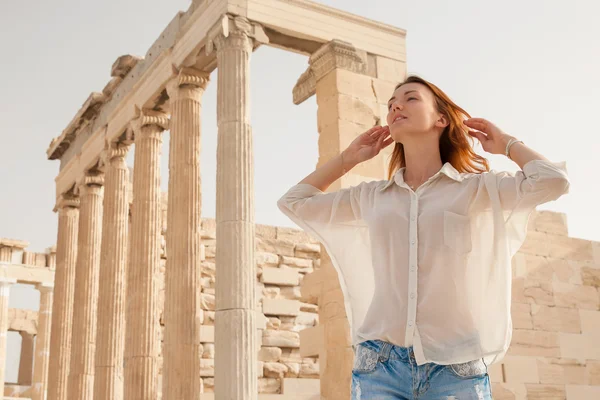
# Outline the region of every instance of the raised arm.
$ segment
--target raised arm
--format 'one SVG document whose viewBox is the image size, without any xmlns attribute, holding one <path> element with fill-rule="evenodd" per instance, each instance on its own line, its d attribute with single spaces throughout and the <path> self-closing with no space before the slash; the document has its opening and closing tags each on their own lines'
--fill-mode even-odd
<svg viewBox="0 0 600 400">
<path fill-rule="evenodd" d="M 530 211 L 538 205 L 558 198 L 569 191 L 569 182 L 564 165 L 550 162 L 547 158 L 530 148 L 512 136 L 505 133 L 489 121 L 479 118 L 472 118 L 465 121 L 465 125 L 472 129 L 469 133 L 480 141 L 484 150 L 492 154 L 505 154 L 520 167 L 522 171 L 514 175 L 506 173 L 498 175 L 497 181 L 500 198 L 504 210 L 519 210 Z"/>
</svg>

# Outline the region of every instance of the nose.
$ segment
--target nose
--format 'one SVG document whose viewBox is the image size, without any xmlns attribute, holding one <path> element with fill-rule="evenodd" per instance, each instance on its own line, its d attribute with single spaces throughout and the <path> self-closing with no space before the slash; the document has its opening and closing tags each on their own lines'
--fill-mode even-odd
<svg viewBox="0 0 600 400">
<path fill-rule="evenodd" d="M 400 111 L 403 110 L 403 106 L 396 101 L 395 100 L 392 104 L 392 111 L 396 111 L 396 110 Z"/>
</svg>

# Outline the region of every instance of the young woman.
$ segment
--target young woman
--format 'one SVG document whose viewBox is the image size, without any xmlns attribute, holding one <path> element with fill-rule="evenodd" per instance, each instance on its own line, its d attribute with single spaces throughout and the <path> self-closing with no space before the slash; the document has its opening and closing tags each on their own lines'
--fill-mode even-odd
<svg viewBox="0 0 600 400">
<path fill-rule="evenodd" d="M 486 366 L 503 358 L 511 339 L 511 259 L 525 240 L 529 215 L 537 205 L 556 199 L 568 191 L 569 183 L 563 164 L 555 164 L 485 119 L 473 118 L 436 86 L 412 75 L 397 87 L 388 103 L 387 127 L 375 127 L 360 135 L 340 154 L 321 166 L 292 188 L 278 202 L 279 208 L 296 223 L 323 243 L 337 271 L 351 328 L 355 354 L 352 382 L 353 399 L 491 399 L 491 388 Z M 389 180 L 367 182 L 331 193 L 323 193 L 335 181 L 358 164 L 375 157 L 384 147 L 395 145 L 389 166 Z M 522 169 L 516 174 L 489 171 L 487 160 L 472 151 L 470 136 L 478 139 L 487 153 L 506 155 Z"/>
</svg>

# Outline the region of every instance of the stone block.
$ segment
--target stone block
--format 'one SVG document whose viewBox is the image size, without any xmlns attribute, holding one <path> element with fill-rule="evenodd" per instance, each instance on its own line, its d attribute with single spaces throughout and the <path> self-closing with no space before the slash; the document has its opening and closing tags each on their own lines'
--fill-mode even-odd
<svg viewBox="0 0 600 400">
<path fill-rule="evenodd" d="M 310 259 L 298 258 L 294 257 L 282 256 L 282 258 L 281 263 L 291 267 L 302 268 L 313 268 L 313 261 Z"/>
<path fill-rule="evenodd" d="M 592 286 L 596 288 L 600 288 L 600 269 L 589 267 L 581 267 L 581 277 L 583 285 Z"/>
<path fill-rule="evenodd" d="M 527 400 L 527 392 L 525 384 L 510 384 L 497 382 L 492 384 L 492 388 L 493 396 L 494 400 Z"/>
<path fill-rule="evenodd" d="M 287 372 L 285 374 L 285 378 L 297 378 L 299 377 L 300 369 L 300 365 L 302 364 L 296 363 L 285 363 L 284 365 L 288 368 Z"/>
<path fill-rule="evenodd" d="M 280 295 L 280 297 L 287 299 L 294 300 L 299 300 L 303 297 L 302 296 L 301 290 L 299 286 L 296 286 L 292 287 L 285 287 L 281 288 Z"/>
<path fill-rule="evenodd" d="M 581 322 L 582 333 L 586 335 L 591 335 L 600 338 L 600 315 L 600 311 L 584 310 L 579 310 Z M 600 339 L 599 340 L 599 347 L 600 345 Z"/>
<path fill-rule="evenodd" d="M 279 239 L 264 239 L 256 238 L 256 251 L 259 252 L 273 253 L 279 255 L 294 256 L 294 251 L 295 243 L 291 241 L 287 240 Z"/>
<path fill-rule="evenodd" d="M 295 229 L 293 228 L 277 227 L 277 240 L 282 240 L 289 241 L 295 244 L 300 242 L 304 243 L 313 241 L 312 237 L 307 233 L 301 230 Z M 289 255 L 293 256 L 293 252 Z"/>
<path fill-rule="evenodd" d="M 523 244 L 519 250 L 519 252 L 528 254 L 541 256 L 546 257 L 550 256 L 549 242 L 548 235 L 545 233 L 533 231 L 529 231 Z"/>
<path fill-rule="evenodd" d="M 589 385 L 600 386 L 600 361 L 587 360 L 586 365 L 586 381 Z"/>
<path fill-rule="evenodd" d="M 280 329 L 281 325 L 281 321 L 279 318 L 271 317 L 267 319 L 267 329 L 276 330 Z"/>
<path fill-rule="evenodd" d="M 275 267 L 278 266 L 279 262 L 279 257 L 277 254 L 265 252 L 258 252 L 258 250 L 255 254 L 257 265 L 262 267 L 267 266 Z"/>
<path fill-rule="evenodd" d="M 215 309 L 215 295 L 207 293 L 202 293 L 201 296 L 200 302 L 201 307 L 203 310 L 214 311 Z"/>
<path fill-rule="evenodd" d="M 565 400 L 566 396 L 565 387 L 564 385 L 535 384 L 534 384 L 526 384 L 527 394 L 527 400 Z"/>
<path fill-rule="evenodd" d="M 277 347 L 262 347 L 259 352 L 258 355 L 258 359 L 259 361 L 270 362 L 275 362 L 279 361 L 281 356 L 282 352 L 281 348 Z"/>
<path fill-rule="evenodd" d="M 255 234 L 257 237 L 271 239 L 276 239 L 277 231 L 277 227 L 273 226 L 263 225 L 259 224 L 255 224 Z"/>
<path fill-rule="evenodd" d="M 555 302 L 556 306 L 594 310 L 598 310 L 600 305 L 599 303 L 600 299 L 596 288 L 591 286 L 578 285 L 574 285 L 558 282 L 553 282 L 553 287 Z"/>
<path fill-rule="evenodd" d="M 301 378 L 319 378 L 319 364 L 317 363 L 304 363 L 302 364 L 301 364 L 299 376 Z"/>
<path fill-rule="evenodd" d="M 532 224 L 532 228 L 539 232 L 552 233 L 550 234 L 566 236 L 568 234 L 567 221 L 566 215 L 562 213 L 553 212 L 549 211 L 537 211 L 530 220 Z"/>
<path fill-rule="evenodd" d="M 203 346 L 203 351 L 202 358 L 214 359 L 215 357 L 215 347 L 214 343 L 204 343 Z"/>
<path fill-rule="evenodd" d="M 540 379 L 540 383 L 557 384 L 584 384 L 586 380 L 586 368 L 585 364 L 577 360 L 569 359 L 545 358 L 538 358 L 537 362 Z"/>
<path fill-rule="evenodd" d="M 369 76 L 338 68 L 326 75 L 319 80 L 319 97 L 326 97 L 324 98 L 334 97 L 340 94 L 362 98 L 369 100 L 375 101 L 375 99 L 371 84 L 371 79 Z"/>
<path fill-rule="evenodd" d="M 320 254 L 321 252 L 321 247 L 319 244 L 311 243 L 298 243 L 295 248 L 296 253 L 297 252 L 308 253 Z"/>
<path fill-rule="evenodd" d="M 203 377 L 214 377 L 214 359 L 212 359 L 204 358 L 200 360 L 200 376 Z"/>
<path fill-rule="evenodd" d="M 324 274 L 322 270 L 318 270 L 306 275 L 303 280 L 300 286 L 302 296 L 301 299 L 304 302 L 314 304 L 318 304 L 318 300 L 322 290 L 323 286 L 323 282 Z"/>
<path fill-rule="evenodd" d="M 299 315 L 300 311 L 300 302 L 296 300 L 278 299 L 264 299 L 263 304 L 263 312 L 265 315 L 288 316 L 295 316 Z"/>
<path fill-rule="evenodd" d="M 538 368 L 536 359 L 532 357 L 520 356 L 508 356 L 503 360 L 504 368 L 504 378 L 506 383 L 539 383 L 540 380 L 538 372 Z"/>
<path fill-rule="evenodd" d="M 258 393 L 268 393 L 272 394 L 279 393 L 281 388 L 281 380 L 274 378 L 260 378 L 258 382 Z"/>
<path fill-rule="evenodd" d="M 533 329 L 537 330 L 558 332 L 581 333 L 581 324 L 579 310 L 569 308 L 542 306 L 533 304 L 532 307 Z"/>
<path fill-rule="evenodd" d="M 598 346 L 598 335 L 561 333 L 559 337 L 560 341 L 560 356 L 564 358 L 577 359 L 600 360 L 600 346 Z"/>
<path fill-rule="evenodd" d="M 318 323 L 318 315 L 314 313 L 306 312 L 301 311 L 295 320 L 295 324 L 310 327 L 316 326 Z"/>
<path fill-rule="evenodd" d="M 273 378 L 282 379 L 288 371 L 288 367 L 282 363 L 272 362 L 264 362 L 264 376 L 268 378 Z"/>
<path fill-rule="evenodd" d="M 282 394 L 287 395 L 320 395 L 320 379 L 291 379 L 287 378 L 283 379 L 282 386 Z"/>
<path fill-rule="evenodd" d="M 263 332 L 262 342 L 263 346 L 270 346 L 286 348 L 299 348 L 300 344 L 300 338 L 298 332 L 285 331 L 281 330 L 273 331 L 267 330 Z"/>
<path fill-rule="evenodd" d="M 280 294 L 281 290 L 281 288 L 274 286 L 266 286 L 261 289 L 262 298 L 264 296 L 265 298 L 272 299 L 278 298 Z"/>
<path fill-rule="evenodd" d="M 549 261 L 550 268 L 554 271 L 554 275 L 553 280 L 559 282 L 567 283 L 571 284 L 582 285 L 583 283 L 581 275 L 581 267 L 580 263 L 574 261 L 557 259 L 550 258 Z"/>
<path fill-rule="evenodd" d="M 566 385 L 566 393 L 567 399 L 587 400 L 596 400 L 600 399 L 600 386 L 595 386 L 573 385 Z"/>
<path fill-rule="evenodd" d="M 395 60 L 380 56 L 376 56 L 376 62 L 377 78 L 383 80 L 398 83 L 402 82 L 406 77 L 406 63 L 401 61 Z"/>
<path fill-rule="evenodd" d="M 260 280 L 262 283 L 275 285 L 286 286 L 295 286 L 299 285 L 299 273 L 292 269 L 282 268 L 264 267 L 262 273 Z"/>
<path fill-rule="evenodd" d="M 511 308 L 511 312 L 514 329 L 533 329 L 533 325 L 531 311 L 531 304 L 519 303 L 512 303 Z"/>
<path fill-rule="evenodd" d="M 540 305 L 555 305 L 553 286 L 553 282 L 542 282 L 533 280 L 525 279 L 524 284 L 523 294 L 528 300 L 528 302 L 533 303 Z"/>
<path fill-rule="evenodd" d="M 282 348 L 281 362 L 286 363 L 301 363 L 305 362 L 305 358 L 301 357 L 299 348 L 284 348 L 283 350 Z"/>
<path fill-rule="evenodd" d="M 559 345 L 559 338 L 557 333 L 552 332 L 534 331 L 530 330 L 514 329 L 511 346 L 508 351 L 508 355 L 533 356 L 558 357 L 562 354 Z"/>
<path fill-rule="evenodd" d="M 200 328 L 200 342 L 205 343 L 214 343 L 215 338 L 214 329 L 214 325 L 202 325 Z"/>
<path fill-rule="evenodd" d="M 565 236 L 552 235 L 548 235 L 549 243 L 549 257 L 579 261 L 594 261 L 594 256 L 592 242 L 587 240 L 573 238 Z"/>
</svg>

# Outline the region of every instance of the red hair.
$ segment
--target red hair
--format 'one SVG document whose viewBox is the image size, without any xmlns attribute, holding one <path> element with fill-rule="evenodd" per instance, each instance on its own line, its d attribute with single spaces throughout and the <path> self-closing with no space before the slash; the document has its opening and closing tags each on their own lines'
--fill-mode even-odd
<svg viewBox="0 0 600 400">
<path fill-rule="evenodd" d="M 487 159 L 475 153 L 472 146 L 473 138 L 468 134 L 469 129 L 463 124 L 463 120 L 471 117 L 466 111 L 455 103 L 439 88 L 435 85 L 417 76 L 409 76 L 405 81 L 397 85 L 395 89 L 409 83 L 418 83 L 423 85 L 430 89 L 434 94 L 435 102 L 438 112 L 446 116 L 449 122 L 448 126 L 443 131 L 439 141 L 439 147 L 442 164 L 448 162 L 459 172 L 464 173 L 480 173 L 489 171 L 489 165 Z M 396 171 L 405 166 L 405 157 L 403 144 L 396 143 L 389 165 L 388 179 L 392 178 Z"/>
</svg>

